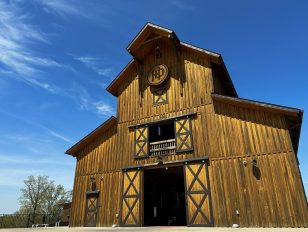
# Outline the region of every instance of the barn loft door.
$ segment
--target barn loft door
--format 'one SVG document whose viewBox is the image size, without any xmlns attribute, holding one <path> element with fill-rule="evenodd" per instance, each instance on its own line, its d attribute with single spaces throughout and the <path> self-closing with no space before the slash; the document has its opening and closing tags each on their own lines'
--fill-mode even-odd
<svg viewBox="0 0 308 232">
<path fill-rule="evenodd" d="M 184 167 L 185 173 L 186 187 L 187 215 L 187 226 L 213 226 L 213 221 L 210 191 L 210 187 L 208 174 L 207 165 L 204 161 L 199 161 L 199 163 L 186 163 Z"/>
<path fill-rule="evenodd" d="M 148 152 L 149 148 L 148 143 L 148 128 L 147 126 L 143 126 L 141 127 L 135 128 L 135 133 L 134 137 L 135 143 L 135 158 L 139 158 L 148 157 Z"/>
<path fill-rule="evenodd" d="M 123 171 L 122 197 L 121 208 L 121 212 L 120 225 L 123 226 L 141 226 L 141 204 L 140 200 L 141 194 L 141 170 L 137 169 L 133 169 L 135 170 L 131 170 Z"/>
<path fill-rule="evenodd" d="M 176 152 L 182 152 L 189 151 L 193 150 L 192 129 L 191 131 L 191 119 L 188 117 L 184 118 L 179 118 L 175 120 L 175 130 L 176 148 Z"/>
<path fill-rule="evenodd" d="M 96 226 L 98 210 L 98 195 L 99 197 L 98 191 L 93 192 L 87 193 L 86 197 L 86 201 L 85 218 L 85 226 L 91 227 L 95 227 Z"/>
</svg>

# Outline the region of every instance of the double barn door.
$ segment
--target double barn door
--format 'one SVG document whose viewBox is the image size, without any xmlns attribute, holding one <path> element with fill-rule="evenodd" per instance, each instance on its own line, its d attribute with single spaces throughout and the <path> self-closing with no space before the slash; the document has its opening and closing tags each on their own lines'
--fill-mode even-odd
<svg viewBox="0 0 308 232">
<path fill-rule="evenodd" d="M 142 172 L 139 167 L 138 169 L 132 169 L 134 170 L 123 171 L 122 188 L 122 199 L 121 203 L 120 224 L 122 226 L 141 226 L 141 192 L 142 186 L 141 182 Z"/>
<path fill-rule="evenodd" d="M 213 220 L 211 200 L 209 179 L 208 172 L 207 164 L 203 161 L 200 163 L 189 163 L 185 164 L 184 169 L 185 182 L 186 198 L 186 208 L 187 226 L 213 226 Z"/>
<path fill-rule="evenodd" d="M 184 167 L 185 190 L 186 196 L 186 218 L 188 226 L 213 226 L 213 219 L 211 202 L 209 178 L 208 173 L 208 168 L 205 159 L 197 162 L 185 162 Z M 143 217 L 142 210 L 142 193 L 143 189 L 142 178 L 142 172 L 141 168 L 123 170 L 122 189 L 121 211 L 120 216 L 120 226 L 142 226 Z"/>
</svg>

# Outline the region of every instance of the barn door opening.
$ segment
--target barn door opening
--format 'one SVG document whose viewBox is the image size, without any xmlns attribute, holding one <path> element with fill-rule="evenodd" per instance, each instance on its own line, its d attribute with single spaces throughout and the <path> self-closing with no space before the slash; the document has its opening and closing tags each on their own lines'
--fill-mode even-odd
<svg viewBox="0 0 308 232">
<path fill-rule="evenodd" d="M 145 170 L 144 173 L 144 224 L 146 226 L 181 226 L 186 225 L 186 215 L 185 192 L 184 183 L 183 166 L 177 167 L 166 167 L 162 168 Z"/>
<path fill-rule="evenodd" d="M 99 193 L 98 191 L 94 191 L 92 192 L 88 192 L 86 195 L 86 199 L 85 218 L 85 223 L 84 223 L 86 227 L 94 227 L 96 226 L 98 210 L 98 199 Z"/>
<path fill-rule="evenodd" d="M 123 170 L 122 189 L 121 214 L 120 212 L 120 226 L 141 226 L 141 189 L 142 183 L 141 185 L 142 170 L 139 168 L 135 169 Z"/>
<path fill-rule="evenodd" d="M 186 184 L 185 185 L 186 190 L 187 212 L 187 226 L 213 226 L 213 218 L 211 200 L 209 179 L 207 165 L 205 160 L 195 162 L 186 162 L 184 167 Z"/>
</svg>

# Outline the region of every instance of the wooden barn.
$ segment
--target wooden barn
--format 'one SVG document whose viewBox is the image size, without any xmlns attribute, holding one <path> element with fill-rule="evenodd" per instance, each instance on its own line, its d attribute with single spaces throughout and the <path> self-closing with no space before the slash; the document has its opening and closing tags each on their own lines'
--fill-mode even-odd
<svg viewBox="0 0 308 232">
<path fill-rule="evenodd" d="M 65 152 L 77 158 L 70 221 L 70 226 L 110 226 L 114 224 L 121 226 L 204 226 L 227 227 L 237 223 L 242 227 L 308 227 L 308 215 L 307 202 L 301 177 L 297 155 L 303 111 L 299 109 L 239 98 L 220 54 L 203 49 L 180 41 L 174 31 L 147 23 L 126 48 L 133 58 L 106 89 L 117 98 L 117 116 L 110 118 Z"/>
</svg>

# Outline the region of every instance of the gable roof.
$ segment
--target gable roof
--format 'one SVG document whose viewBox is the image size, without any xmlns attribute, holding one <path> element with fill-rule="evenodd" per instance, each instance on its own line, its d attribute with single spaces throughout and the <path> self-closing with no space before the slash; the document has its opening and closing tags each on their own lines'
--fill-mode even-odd
<svg viewBox="0 0 308 232">
<path fill-rule="evenodd" d="M 213 99 L 222 102 L 228 103 L 234 105 L 241 105 L 250 108 L 258 109 L 264 111 L 268 111 L 280 114 L 284 114 L 284 115 L 296 117 L 303 110 L 299 109 L 275 104 L 268 103 L 252 100 L 236 97 L 238 98 L 226 96 L 214 93 L 211 94 L 211 95 Z"/>
<path fill-rule="evenodd" d="M 135 37 L 126 48 L 129 53 L 134 57 L 110 84 L 106 89 L 109 92 L 113 95 L 117 97 L 118 95 L 118 89 L 125 79 L 127 74 L 134 68 L 136 64 L 136 60 L 141 59 L 137 55 L 137 51 L 142 48 L 144 44 L 152 42 L 156 40 L 164 37 L 172 40 L 182 49 L 187 49 L 198 53 L 205 56 L 209 57 L 212 62 L 219 64 L 222 70 L 225 74 L 224 76 L 226 85 L 231 95 L 236 97 L 238 96 L 232 81 L 223 61 L 222 56 L 218 53 L 214 52 L 180 41 L 174 31 L 151 23 L 147 23 Z"/>
<path fill-rule="evenodd" d="M 213 100 L 233 105 L 240 106 L 253 109 L 269 112 L 285 115 L 289 125 L 289 128 L 288 128 L 295 153 L 297 154 L 298 150 L 300 136 L 303 114 L 303 110 L 295 108 L 283 106 L 275 104 L 268 103 L 257 101 L 236 97 L 223 96 L 218 94 L 212 93 L 211 95 Z"/>
<path fill-rule="evenodd" d="M 179 40 L 176 35 L 174 31 L 157 25 L 150 23 L 146 23 L 141 30 L 134 38 L 129 44 L 126 49 L 129 53 L 133 53 L 138 49 L 142 42 L 146 42 L 154 40 L 163 37 L 172 37 L 179 42 Z"/>
<path fill-rule="evenodd" d="M 73 156 L 76 157 L 78 151 L 80 150 L 92 141 L 100 136 L 113 126 L 117 124 L 117 118 L 113 116 L 112 116 L 104 122 L 99 126 L 87 135 L 74 145 L 65 152 L 65 154 L 68 154 Z"/>
</svg>

